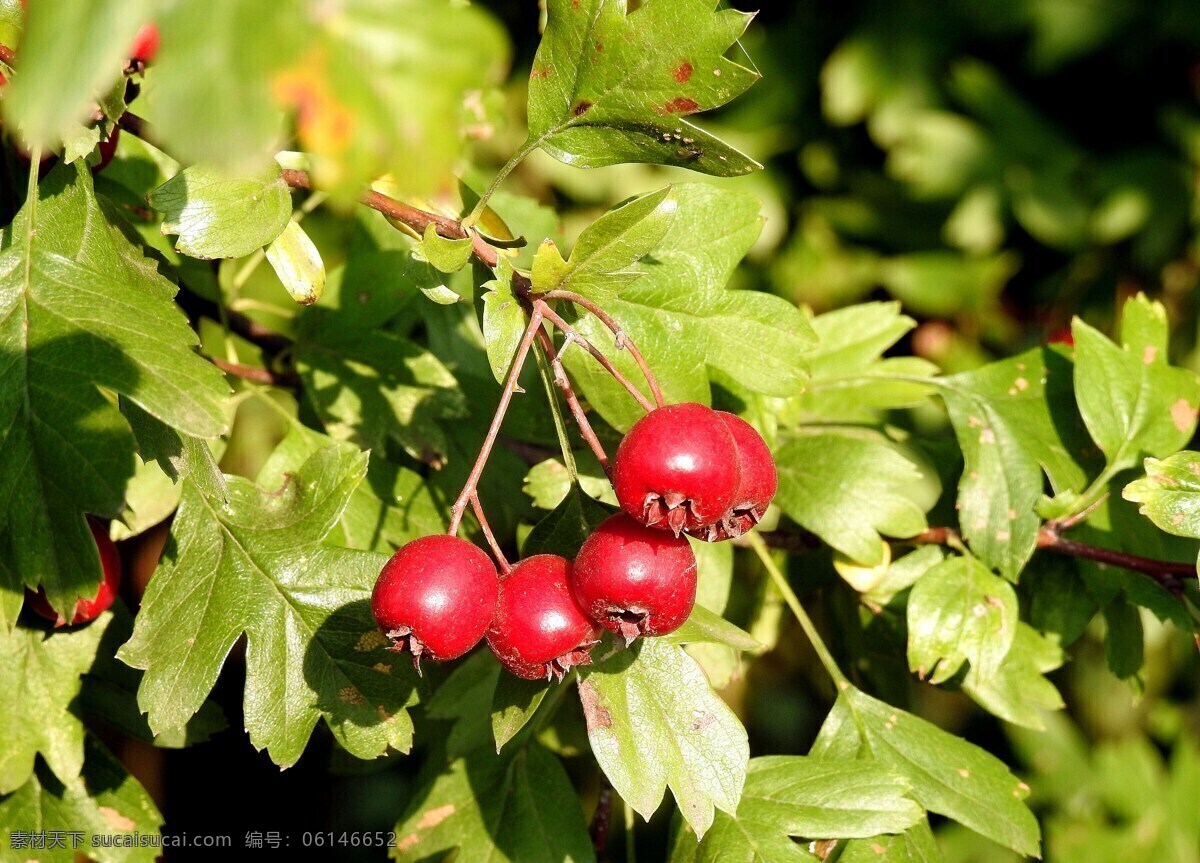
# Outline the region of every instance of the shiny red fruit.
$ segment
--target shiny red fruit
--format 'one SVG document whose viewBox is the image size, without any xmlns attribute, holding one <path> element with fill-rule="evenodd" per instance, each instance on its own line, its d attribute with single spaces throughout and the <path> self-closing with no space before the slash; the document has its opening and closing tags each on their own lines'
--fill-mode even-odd
<svg viewBox="0 0 1200 863">
<path fill-rule="evenodd" d="M 92 173 L 96 174 L 104 170 L 112 160 L 115 154 L 121 129 L 114 127 L 109 137 L 105 140 L 100 142 L 98 146 L 98 150 L 100 157 L 100 161 L 91 168 Z"/>
<path fill-rule="evenodd" d="M 134 63 L 149 64 L 156 57 L 160 44 L 160 36 L 158 28 L 154 23 L 148 23 L 141 26 L 135 35 L 129 51 L 130 61 Z"/>
<path fill-rule="evenodd" d="M 115 545 L 109 537 L 103 524 L 88 517 L 88 525 L 97 547 L 103 574 L 96 593 L 92 598 L 81 598 L 77 601 L 72 618 L 69 622 L 52 608 L 42 587 L 34 594 L 29 594 L 30 607 L 39 615 L 53 622 L 56 627 L 73 626 L 90 622 L 113 605 L 121 580 L 121 562 Z"/>
<path fill-rule="evenodd" d="M 739 486 L 730 510 L 716 523 L 698 531 L 689 531 L 696 537 L 710 542 L 731 539 L 741 536 L 758 524 L 771 502 L 777 490 L 778 481 L 776 468 L 769 447 L 753 426 L 734 414 L 718 411 L 717 414 L 733 435 L 738 450 L 740 479 Z"/>
<path fill-rule="evenodd" d="M 737 444 L 728 427 L 712 409 L 694 402 L 657 408 L 635 423 L 620 443 L 613 464 L 613 483 L 619 503 L 626 512 L 644 524 L 671 530 L 677 535 L 684 530 L 704 528 L 720 520 L 733 505 L 739 482 Z"/>
<path fill-rule="evenodd" d="M 590 663 L 590 650 L 598 642 L 599 631 L 575 599 L 571 586 L 571 563 L 562 557 L 545 554 L 531 557 L 520 562 L 502 579 L 494 618 L 487 634 L 488 645 L 504 667 L 513 674 L 526 679 L 560 679 L 572 667 Z"/>
<path fill-rule="evenodd" d="M 677 629 L 688 619 L 695 601 L 697 585 L 697 561 L 687 539 L 645 526 L 623 512 L 603 521 L 583 544 L 573 567 L 573 581 L 576 598 L 587 613 L 603 627 L 624 637 L 627 645 L 636 637 L 665 635 Z"/>
<path fill-rule="evenodd" d="M 422 657 L 440 661 L 457 658 L 472 649 L 483 637 L 491 620 L 499 589 L 498 573 L 492 561 L 483 550 L 463 539 L 447 535 L 432 535 L 413 540 L 400 548 L 384 566 L 373 590 L 371 605 L 376 624 L 393 643 L 392 650 L 412 652 L 417 668 Z"/>
</svg>

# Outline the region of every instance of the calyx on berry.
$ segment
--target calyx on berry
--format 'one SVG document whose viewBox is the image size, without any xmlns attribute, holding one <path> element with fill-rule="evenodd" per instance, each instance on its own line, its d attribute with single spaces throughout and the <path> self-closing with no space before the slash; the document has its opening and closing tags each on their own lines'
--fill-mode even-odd
<svg viewBox="0 0 1200 863">
<path fill-rule="evenodd" d="M 29 594 L 30 607 L 39 615 L 53 622 L 55 627 L 73 626 L 91 622 L 114 603 L 121 581 L 121 564 L 119 554 L 102 523 L 89 517 L 88 525 L 97 547 L 102 569 L 102 579 L 93 598 L 79 598 L 69 621 L 53 609 L 43 589 L 39 588 L 36 593 Z"/>
<path fill-rule="evenodd" d="M 690 531 L 695 537 L 712 542 L 739 537 L 755 527 L 761 520 L 777 490 L 778 481 L 776 468 L 769 447 L 752 425 L 732 413 L 717 411 L 717 415 L 733 435 L 737 448 L 740 480 L 733 504 L 719 521 L 703 529 Z"/>
<path fill-rule="evenodd" d="M 694 605 L 697 586 L 697 561 L 687 539 L 643 525 L 623 512 L 603 521 L 583 544 L 573 567 L 573 580 L 576 597 L 592 618 L 605 628 L 622 636 L 627 645 L 639 636 L 665 635 L 679 628 L 687 619 Z"/>
<path fill-rule="evenodd" d="M 393 643 L 392 650 L 411 652 L 417 669 L 423 656 L 438 661 L 457 658 L 472 649 L 483 637 L 492 618 L 499 591 L 499 577 L 494 564 L 484 551 L 464 539 L 440 534 L 416 539 L 401 547 L 384 566 L 373 590 L 371 605 L 377 625 Z"/>
<path fill-rule="evenodd" d="M 513 674 L 526 679 L 560 679 L 573 667 L 590 663 L 590 653 L 600 637 L 597 628 L 578 603 L 571 586 L 572 563 L 556 555 L 542 554 L 519 561 L 503 579 L 493 621 L 487 633 L 488 645 L 504 667 Z"/>
<path fill-rule="evenodd" d="M 721 520 L 734 504 L 740 481 L 737 444 L 729 428 L 711 408 L 695 403 L 684 403 L 655 409 L 636 422 L 620 443 L 613 464 L 613 483 L 617 498 L 623 509 L 642 524 L 672 530 L 677 536 L 683 531 L 705 528 Z"/>
</svg>

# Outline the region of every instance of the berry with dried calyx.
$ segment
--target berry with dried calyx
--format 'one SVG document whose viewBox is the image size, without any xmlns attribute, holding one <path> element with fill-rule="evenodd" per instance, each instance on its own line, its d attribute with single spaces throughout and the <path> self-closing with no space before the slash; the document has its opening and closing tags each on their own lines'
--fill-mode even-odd
<svg viewBox="0 0 1200 863">
<path fill-rule="evenodd" d="M 495 565 L 485 552 L 464 539 L 447 535 L 432 535 L 413 540 L 400 548 L 384 566 L 373 590 L 371 605 L 376 624 L 393 643 L 392 650 L 411 652 L 417 669 L 423 657 L 439 661 L 457 658 L 472 649 L 483 637 L 491 620 L 499 589 L 499 578 Z"/>
<path fill-rule="evenodd" d="M 42 588 L 28 594 L 30 606 L 37 614 L 53 622 L 56 628 L 89 623 L 110 607 L 115 599 L 121 582 L 121 566 L 119 554 L 102 523 L 89 517 L 88 525 L 96 544 L 102 571 L 102 579 L 95 594 L 90 598 L 79 598 L 69 621 L 53 609 Z"/>
<path fill-rule="evenodd" d="M 157 27 L 153 22 L 142 25 L 135 35 L 129 51 L 130 66 L 143 67 L 153 61 L 158 52 L 160 44 L 160 35 Z"/>
<path fill-rule="evenodd" d="M 590 652 L 599 639 L 599 631 L 578 603 L 571 586 L 571 562 L 557 555 L 541 554 L 521 561 L 502 579 L 493 622 L 487 633 L 488 645 L 504 667 L 513 674 L 526 679 L 559 679 L 574 666 L 590 664 Z"/>
<path fill-rule="evenodd" d="M 694 402 L 657 408 L 636 422 L 620 443 L 613 464 L 613 484 L 619 502 L 624 510 L 643 524 L 672 530 L 677 536 L 683 531 L 704 528 L 719 521 L 734 504 L 739 482 L 739 465 L 736 442 L 726 423 L 710 408 Z"/>
<path fill-rule="evenodd" d="M 687 539 L 645 526 L 623 512 L 603 521 L 583 544 L 573 567 L 573 583 L 577 599 L 590 616 L 605 628 L 622 636 L 627 645 L 639 636 L 658 636 L 673 632 L 686 621 L 694 605 L 697 586 L 697 561 Z"/>
<path fill-rule="evenodd" d="M 737 447 L 740 480 L 733 504 L 719 521 L 703 529 L 690 531 L 692 535 L 710 542 L 736 538 L 754 528 L 762 518 L 777 491 L 778 480 L 776 468 L 770 449 L 754 427 L 736 415 L 718 410 L 717 414 L 733 435 Z"/>
</svg>

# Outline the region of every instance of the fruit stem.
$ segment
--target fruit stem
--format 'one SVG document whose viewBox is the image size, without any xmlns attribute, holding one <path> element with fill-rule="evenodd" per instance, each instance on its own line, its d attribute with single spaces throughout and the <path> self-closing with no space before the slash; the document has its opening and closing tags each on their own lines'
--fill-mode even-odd
<svg viewBox="0 0 1200 863">
<path fill-rule="evenodd" d="M 507 575 L 511 567 L 496 539 L 488 521 L 476 490 L 470 496 L 471 507 L 499 567 L 501 574 Z"/>
<path fill-rule="evenodd" d="M 578 483 L 578 470 L 567 432 L 566 425 L 555 391 L 555 381 L 550 362 L 546 354 L 546 334 L 544 330 L 539 332 L 538 344 L 541 350 L 534 353 L 539 373 L 548 402 L 564 464 L 572 483 Z"/>
<path fill-rule="evenodd" d="M 589 421 L 567 376 L 555 349 L 550 335 L 543 330 L 538 333 L 539 345 L 548 362 L 553 376 L 552 382 L 562 390 L 570 410 L 583 438 L 597 459 L 606 475 L 610 474 L 611 470 L 608 456 Z M 577 481 L 577 472 L 572 454 L 568 465 L 573 481 Z M 552 395 L 553 389 L 548 389 L 556 416 L 556 427 L 559 420 L 557 412 L 558 406 Z M 565 428 L 564 438 L 560 438 L 566 459 L 569 451 L 569 442 L 565 442 Z"/>
<path fill-rule="evenodd" d="M 577 343 L 596 359 L 605 370 L 625 388 L 644 410 L 651 411 L 655 407 L 611 362 L 600 350 L 593 345 L 541 299 L 534 299 L 534 307 L 540 310 L 543 316 L 566 336 L 563 347 L 563 352 L 572 343 Z"/>
<path fill-rule="evenodd" d="M 533 342 L 542 325 L 543 317 L 541 312 L 536 306 L 531 313 L 529 322 L 514 357 L 495 413 L 484 441 L 467 480 L 460 494 L 451 508 L 451 517 L 447 533 L 456 536 L 465 508 L 475 495 L 480 477 L 492 450 L 513 395 L 517 390 L 519 377 Z"/>
<path fill-rule="evenodd" d="M 626 863 L 636 863 L 635 832 L 635 823 L 634 810 L 630 804 L 622 798 L 622 805 L 624 818 L 625 834 L 625 848 L 626 852 L 625 859 Z"/>
<path fill-rule="evenodd" d="M 845 674 L 841 671 L 828 648 L 788 582 L 786 576 L 780 571 L 764 541 L 755 531 L 745 535 L 745 543 L 753 549 L 799 623 L 813 647 L 824 669 L 840 691 L 847 689 L 851 685 Z"/>
<path fill-rule="evenodd" d="M 627 349 L 639 367 L 651 391 L 656 406 L 661 407 L 665 404 L 661 389 L 657 380 L 643 356 L 628 333 L 617 323 L 615 319 L 595 303 L 583 296 L 574 292 L 556 289 L 537 295 L 540 300 L 563 300 L 578 305 L 596 317 L 614 334 L 616 347 L 620 349 Z"/>
</svg>

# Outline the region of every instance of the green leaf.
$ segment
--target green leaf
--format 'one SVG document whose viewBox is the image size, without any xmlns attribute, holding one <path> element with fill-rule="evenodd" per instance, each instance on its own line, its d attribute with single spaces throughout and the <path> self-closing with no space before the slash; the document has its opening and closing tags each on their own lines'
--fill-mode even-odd
<svg viewBox="0 0 1200 863">
<path fill-rule="evenodd" d="M 1122 329 L 1123 346 L 1119 347 L 1077 317 L 1072 326 L 1076 352 L 1075 389 L 1080 412 L 1093 439 L 1106 456 L 1110 473 L 1133 466 L 1143 456 L 1161 458 L 1174 452 L 1189 442 L 1196 425 L 1197 405 L 1200 400 L 1200 379 L 1191 371 L 1168 365 L 1166 311 L 1161 305 L 1140 294 L 1126 303 L 1123 319 L 1129 322 Z"/>
<path fill-rule="evenodd" d="M 908 640 L 907 656 L 910 669 L 934 684 L 943 683 L 956 675 L 965 661 L 979 681 L 988 682 L 997 672 L 1013 644 L 1018 618 L 1017 597 L 1012 585 L 992 573 L 970 556 L 951 558 L 929 569 L 912 587 L 907 606 Z"/>
<path fill-rule="evenodd" d="M 402 658 L 388 653 L 369 611 L 369 595 L 385 557 L 321 545 L 366 473 L 366 457 L 333 447 L 319 451 L 276 493 L 264 493 L 245 479 L 231 478 L 228 503 L 218 505 L 205 499 L 189 482 L 173 525 L 168 552 L 145 595 L 132 638 L 118 653 L 123 661 L 146 672 L 139 690 L 139 702 L 154 732 L 182 727 L 210 692 L 230 648 L 244 631 L 248 638 L 244 721 L 254 747 L 267 749 L 274 762 L 288 767 L 298 760 L 318 719 L 324 718 L 339 743 L 358 758 L 374 758 L 390 748 L 406 752 L 411 743 L 412 725 L 404 709 L 413 700 L 415 675 Z"/>
<path fill-rule="evenodd" d="M 696 603 L 690 616 L 679 629 L 663 637 L 670 643 L 679 644 L 709 643 L 720 644 L 742 651 L 756 651 L 762 649 L 762 645 L 750 635 L 718 614 Z"/>
<path fill-rule="evenodd" d="M 818 416 L 870 421 L 873 411 L 916 405 L 933 391 L 930 385 L 892 378 L 898 374 L 921 377 L 936 373 L 933 364 L 916 357 L 897 357 L 882 359 L 882 355 L 917 324 L 913 319 L 902 314 L 899 302 L 879 302 L 854 305 L 817 316 L 810 321 L 818 339 L 817 345 L 805 352 L 812 379 L 800 400 L 805 411 Z"/>
<path fill-rule="evenodd" d="M 413 248 L 413 256 L 418 260 L 429 264 L 443 273 L 454 273 L 464 268 L 471 259 L 473 251 L 473 241 L 468 237 L 457 239 L 443 238 L 437 231 L 436 226 L 431 223 L 426 226 L 422 240 Z"/>
<path fill-rule="evenodd" d="M 29 780 L 34 770 L 35 756 L 39 754 L 62 783 L 72 783 L 79 777 L 84 761 L 84 730 L 80 720 L 68 709 L 81 690 L 81 676 L 95 661 L 98 647 L 111 615 L 105 615 L 88 626 L 48 632 L 40 628 L 16 627 L 9 632 L 0 627 L 0 689 L 8 695 L 0 701 L 0 727 L 6 729 L 0 747 L 0 794 L 11 793 Z"/>
<path fill-rule="evenodd" d="M 522 679 L 510 674 L 501 674 L 493 695 L 491 714 L 492 729 L 497 753 L 522 730 L 536 712 L 549 690 L 549 684 L 545 681 L 534 681 Z"/>
<path fill-rule="evenodd" d="M 547 459 L 531 467 L 524 479 L 524 490 L 531 499 L 534 506 L 540 509 L 553 510 L 565 499 L 572 487 L 572 480 L 566 467 L 560 459 Z M 590 452 L 574 452 L 579 471 L 578 478 L 583 492 L 592 498 L 615 507 L 617 503 L 611 484 Z"/>
<path fill-rule="evenodd" d="M 679 647 L 654 639 L 642 639 L 630 650 L 618 650 L 597 659 L 596 664 L 581 669 L 579 688 L 593 754 L 620 797 L 647 820 L 658 807 L 665 791 L 669 786 L 683 815 L 698 836 L 702 836 L 713 822 L 714 809 L 735 813 L 742 792 L 749 755 L 746 732 L 732 711 L 711 689 L 698 665 Z"/>
<path fill-rule="evenodd" d="M 455 863 L 594 863 L 595 857 L 575 791 L 559 760 L 544 748 L 534 743 L 501 756 L 485 749 L 452 762 L 413 798 L 416 802 L 396 826 L 397 844 L 391 853 L 399 863 L 415 863 L 442 859 L 456 849 Z"/>
<path fill-rule="evenodd" d="M 318 301 L 324 292 L 326 276 L 323 262 L 316 246 L 296 221 L 289 220 L 283 230 L 265 249 L 266 257 L 280 281 L 293 300 L 302 305 L 310 305 Z"/>
<path fill-rule="evenodd" d="M 1037 821 L 1023 801 L 1029 789 L 1013 775 L 1003 763 L 984 750 L 913 715 L 870 697 L 852 686 L 843 690 L 813 746 L 812 755 L 840 761 L 852 759 L 860 753 L 889 766 L 912 783 L 911 795 L 922 807 L 946 816 L 1024 855 L 1040 854 L 1040 833 Z"/>
<path fill-rule="evenodd" d="M 122 398 L 119 407 L 129 423 L 137 442 L 138 452 L 146 462 L 154 461 L 170 480 L 177 484 L 187 477 L 207 496 L 224 498 L 227 492 L 225 481 L 209 444 L 202 439 L 179 432 L 141 409 L 137 404 Z"/>
<path fill-rule="evenodd" d="M 71 863 L 84 855 L 101 863 L 152 863 L 160 857 L 162 849 L 141 842 L 157 835 L 163 824 L 163 819 L 149 794 L 104 747 L 89 736 L 86 742 L 86 758 L 81 776 L 65 783 L 40 764 L 34 777 L 14 793 L 0 801 L 0 833 L 7 836 L 4 859 L 53 863 Z M 25 837 L 26 847 L 18 848 L 17 831 L 35 835 Z M 51 838 L 56 834 L 63 834 L 61 846 Z M 31 846 L 34 840 L 43 840 L 41 849 Z M 73 847 L 76 837 L 80 843 L 77 850 Z"/>
<path fill-rule="evenodd" d="M 926 820 L 922 819 L 918 824 L 899 835 L 874 837 L 870 839 L 859 839 L 848 841 L 838 859 L 839 863 L 943 863 L 944 857 Z"/>
<path fill-rule="evenodd" d="M 400 0 L 385 4 L 350 0 L 331 10 L 300 0 L 281 0 L 263 7 L 240 0 L 212 0 L 199 6 L 186 3 L 163 8 L 159 17 L 163 49 L 153 68 L 153 84 L 144 94 L 165 148 L 187 164 L 211 164 L 241 173 L 268 165 L 292 119 L 300 149 L 311 155 L 315 184 L 350 199 L 377 177 L 390 173 L 408 194 L 434 192 L 449 180 L 464 143 L 460 120 L 467 93 L 501 82 L 509 53 L 503 29 L 481 8 L 444 0 Z"/>
<path fill-rule="evenodd" d="M 711 830 L 703 837 L 693 863 L 768 863 L 772 861 L 798 859 L 796 843 L 791 839 L 813 839 L 866 837 L 904 831 L 922 819 L 925 811 L 906 795 L 910 789 L 908 781 L 877 761 L 834 762 L 799 756 L 767 756 L 751 760 L 745 788 L 736 818 L 718 813 Z"/>
<path fill-rule="evenodd" d="M 99 0 L 78 8 L 48 3 L 29 16 L 23 37 L 20 72 L 7 87 L 3 104 L 6 127 L 19 128 L 25 140 L 51 148 L 77 135 L 80 126 L 89 119 L 96 106 L 121 78 L 121 70 L 128 57 L 129 46 L 139 26 L 148 18 L 151 4 L 143 0 Z"/>
<path fill-rule="evenodd" d="M 598 525 L 612 514 L 610 510 L 574 485 L 571 490 L 561 503 L 532 528 L 522 547 L 522 556 L 527 557 L 539 554 L 556 554 L 573 561 L 582 544 Z"/>
<path fill-rule="evenodd" d="M 149 203 L 164 214 L 161 231 L 165 235 L 177 235 L 175 249 L 178 253 L 199 259 L 236 258 L 249 254 L 275 241 L 290 223 L 292 210 L 290 190 L 277 164 L 253 175 L 233 176 L 208 167 L 189 166 L 149 194 Z"/>
<path fill-rule="evenodd" d="M 100 579 L 99 559 L 82 513 L 116 518 L 122 509 L 125 485 L 134 470 L 134 437 L 127 422 L 105 391 L 116 392 L 177 431 L 197 437 L 216 437 L 226 428 L 225 404 L 228 388 L 221 373 L 192 350 L 198 339 L 172 301 L 176 287 L 157 274 L 96 201 L 87 165 L 57 168 L 40 184 L 41 201 L 27 203 L 0 241 L 0 369 L 0 514 L 0 548 L 4 548 L 9 579 L 30 585 L 43 584 L 55 609 L 69 610 L 80 595 L 92 594 Z"/>
<path fill-rule="evenodd" d="M 337 524 L 325 541 L 329 544 L 390 554 L 398 547 L 418 537 L 444 532 L 446 525 L 441 506 L 423 478 L 415 471 L 392 464 L 376 453 L 371 456 L 366 480 L 355 489 Z M 330 446 L 341 446 L 349 453 L 359 452 L 352 444 L 336 441 L 297 422 L 291 428 L 264 464 L 256 480 L 262 488 L 279 487 L 316 452 Z"/>
<path fill-rule="evenodd" d="M 1146 476 L 1128 484 L 1121 495 L 1127 500 L 1140 504 L 1139 512 L 1148 518 L 1163 531 L 1178 536 L 1200 538 L 1200 452 L 1182 451 L 1162 460 L 1147 458 L 1144 462 Z"/>
<path fill-rule="evenodd" d="M 677 209 L 672 187 L 668 187 L 623 204 L 609 211 L 585 229 L 573 247 L 570 258 L 563 262 L 552 242 L 546 241 L 539 249 L 531 271 L 534 291 L 564 290 L 579 294 L 600 304 L 611 302 L 623 289 L 644 274 L 633 266 L 658 247 L 670 228 Z"/>
<path fill-rule="evenodd" d="M 604 308 L 632 338 L 659 379 L 668 402 L 711 402 L 708 369 L 736 382 L 750 392 L 783 397 L 797 395 L 808 376 L 803 355 L 815 340 L 809 323 L 797 308 L 780 297 L 758 291 L 734 291 L 724 289 L 737 265 L 758 237 L 763 222 L 758 201 L 752 196 L 700 184 L 674 185 L 672 195 L 677 205 L 675 216 L 661 242 L 637 266 L 645 274 Z M 564 363 L 589 400 L 612 426 L 625 430 L 643 413 L 621 386 L 579 348 L 564 351 Z M 633 382 L 641 381 L 641 373 L 626 351 L 615 349 L 613 335 L 589 314 L 579 318 L 575 326 Z"/>
<path fill-rule="evenodd" d="M 1122 679 L 1134 679 L 1141 673 L 1144 662 L 1145 637 L 1143 624 L 1137 607 L 1120 596 L 1103 609 L 1104 618 L 1107 625 L 1105 640 L 1105 655 L 1109 667 L 1115 676 Z"/>
<path fill-rule="evenodd" d="M 1035 548 L 1040 521 L 1033 508 L 1044 492 L 1043 470 L 1056 493 L 1082 490 L 1086 480 L 1084 452 L 1090 447 L 1083 426 L 1072 407 L 1070 362 L 1054 348 L 1038 348 L 1017 356 L 938 381 L 964 457 L 964 468 L 958 491 L 958 511 L 963 534 L 976 556 L 1014 582 Z"/>
<path fill-rule="evenodd" d="M 318 306 L 307 309 L 301 322 L 296 345 L 296 360 L 306 394 L 331 437 L 341 440 L 352 440 L 365 448 L 384 451 L 389 440 L 396 440 L 413 458 L 439 466 L 445 459 L 449 445 L 443 424 L 466 415 L 466 400 L 454 376 L 436 355 L 412 341 L 339 311 Z"/>
<path fill-rule="evenodd" d="M 779 487 L 775 501 L 788 516 L 833 547 L 859 562 L 873 566 L 882 562 L 881 534 L 901 538 L 915 535 L 926 528 L 924 508 L 914 497 L 914 488 L 923 478 L 920 468 L 886 440 L 827 433 L 800 436 L 784 445 L 775 455 L 779 476 Z"/>
<path fill-rule="evenodd" d="M 482 330 L 488 359 L 493 375 L 498 383 L 504 383 L 510 371 L 511 365 L 529 322 L 523 309 L 511 286 L 512 270 L 506 263 L 502 263 L 497 272 L 498 278 L 484 284 L 487 289 L 483 296 Z"/>
<path fill-rule="evenodd" d="M 1012 645 L 996 672 L 986 678 L 971 667 L 962 682 L 962 688 L 978 703 L 994 715 L 1012 723 L 1037 730 L 1045 729 L 1044 711 L 1063 709 L 1064 703 L 1057 689 L 1044 675 L 1062 666 L 1064 659 L 1063 652 L 1054 639 L 1045 636 L 1024 622 L 1018 622 Z"/>
<path fill-rule="evenodd" d="M 559 160 L 580 167 L 597 167 L 627 162 L 676 165 L 719 176 L 742 175 L 759 167 L 753 160 L 688 122 L 682 117 L 721 106 L 746 90 L 759 77 L 758 73 L 723 56 L 748 27 L 751 15 L 733 10 L 715 10 L 709 0 L 651 0 L 627 15 L 625 0 L 549 0 L 546 28 L 530 74 L 528 104 L 529 144 L 540 146 Z"/>
</svg>

